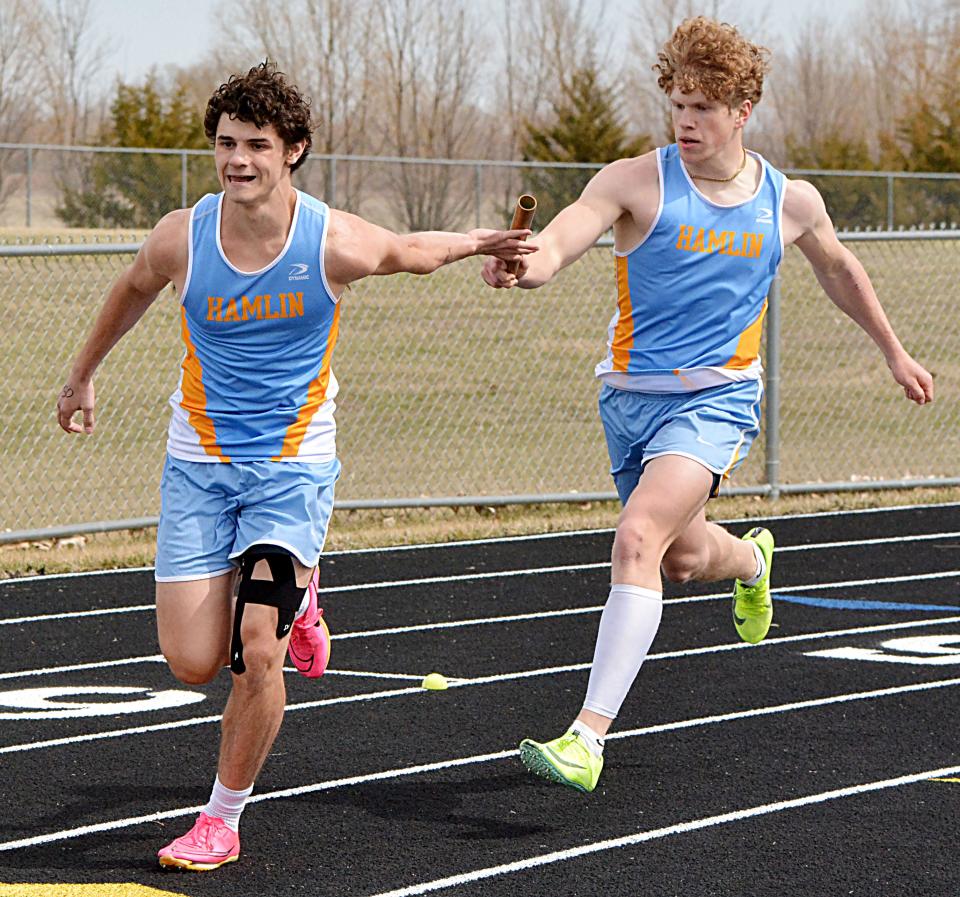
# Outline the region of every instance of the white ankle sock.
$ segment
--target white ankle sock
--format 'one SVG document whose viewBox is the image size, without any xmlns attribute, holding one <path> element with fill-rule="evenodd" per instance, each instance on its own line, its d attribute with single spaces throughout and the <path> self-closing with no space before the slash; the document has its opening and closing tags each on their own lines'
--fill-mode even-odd
<svg viewBox="0 0 960 897">
<path fill-rule="evenodd" d="M 246 789 L 238 791 L 230 789 L 223 785 L 217 776 L 208 802 L 203 811 L 211 816 L 221 818 L 230 829 L 237 832 L 240 818 L 246 802 L 253 790 L 253 785 Z"/>
<path fill-rule="evenodd" d="M 765 572 L 766 568 L 766 562 L 760 547 L 755 543 L 751 543 L 755 554 L 757 565 L 757 572 L 752 578 L 748 579 L 740 580 L 743 585 L 750 587 L 754 586 L 761 579 Z"/>
<path fill-rule="evenodd" d="M 586 696 L 583 707 L 611 719 L 615 718 L 642 665 L 659 626 L 662 610 L 662 593 L 631 585 L 613 584 L 602 614 Z"/>
<path fill-rule="evenodd" d="M 594 756 L 601 756 L 603 752 L 604 742 L 601 736 L 583 722 L 576 719 L 569 729 L 582 737 L 588 748 Z"/>
</svg>

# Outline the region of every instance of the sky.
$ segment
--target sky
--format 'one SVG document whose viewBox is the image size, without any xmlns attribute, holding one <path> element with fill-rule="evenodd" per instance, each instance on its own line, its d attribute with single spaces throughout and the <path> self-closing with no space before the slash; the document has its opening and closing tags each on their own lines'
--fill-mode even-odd
<svg viewBox="0 0 960 897">
<path fill-rule="evenodd" d="M 141 81 L 151 68 L 196 61 L 213 41 L 216 31 L 215 14 L 223 7 L 215 0 L 96 0 L 95 34 L 109 39 L 113 48 L 104 70 L 104 85 L 107 89 L 119 78 L 127 83 Z M 829 12 L 835 20 L 845 18 L 858 9 L 863 9 L 868 0 L 821 0 L 800 4 L 778 0 L 740 0 L 721 5 L 739 12 L 720 16 L 739 24 L 754 24 L 760 22 L 774 34 L 784 35 L 812 11 Z M 627 12 L 630 0 L 587 0 L 598 8 L 614 6 L 614 11 Z M 613 20 L 608 11 L 606 22 Z M 516 5 L 522 11 L 522 2 Z M 705 9 L 713 4 L 705 3 Z"/>
</svg>

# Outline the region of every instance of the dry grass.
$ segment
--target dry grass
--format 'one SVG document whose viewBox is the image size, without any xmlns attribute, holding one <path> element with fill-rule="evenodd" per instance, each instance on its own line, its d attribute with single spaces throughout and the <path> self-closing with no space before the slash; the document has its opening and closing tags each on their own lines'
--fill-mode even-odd
<svg viewBox="0 0 960 897">
<path fill-rule="evenodd" d="M 614 501 L 576 505 L 553 505 L 463 508 L 406 509 L 391 511 L 335 511 L 327 546 L 327 551 L 452 541 L 538 533 L 612 528 L 616 523 L 619 507 Z M 155 529 L 98 534 L 68 539 L 0 546 L 0 578 L 153 565 Z M 711 503 L 707 510 L 711 519 L 729 519 L 901 505 L 960 501 L 960 488 L 785 496 L 775 503 L 759 497 L 722 498 Z"/>
</svg>

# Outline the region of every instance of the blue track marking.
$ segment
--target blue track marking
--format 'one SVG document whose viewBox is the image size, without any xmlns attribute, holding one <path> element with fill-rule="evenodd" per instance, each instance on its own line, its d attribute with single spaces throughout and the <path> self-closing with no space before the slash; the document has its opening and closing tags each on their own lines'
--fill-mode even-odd
<svg viewBox="0 0 960 897">
<path fill-rule="evenodd" d="M 774 600 L 829 609 L 848 610 L 883 610 L 904 612 L 908 611 L 937 612 L 949 611 L 956 612 L 960 611 L 960 606 L 910 603 L 855 599 L 822 598 L 797 595 L 790 595 L 774 592 L 773 596 Z"/>
</svg>

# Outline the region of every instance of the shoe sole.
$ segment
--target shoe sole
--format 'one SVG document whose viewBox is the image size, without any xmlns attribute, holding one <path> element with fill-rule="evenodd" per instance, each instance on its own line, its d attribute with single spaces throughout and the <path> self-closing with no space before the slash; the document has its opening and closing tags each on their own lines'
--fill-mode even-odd
<svg viewBox="0 0 960 897">
<path fill-rule="evenodd" d="M 536 775 L 546 780 L 572 788 L 582 793 L 589 793 L 589 790 L 582 785 L 566 778 L 551 764 L 539 749 L 529 744 L 521 744 L 519 750 L 521 761 L 526 769 Z"/>
<path fill-rule="evenodd" d="M 197 863 L 193 861 L 171 856 L 160 856 L 159 861 L 161 866 L 169 868 L 175 868 L 190 871 L 202 872 L 211 871 L 229 863 L 237 861 L 240 855 L 234 855 L 216 863 Z"/>
</svg>

